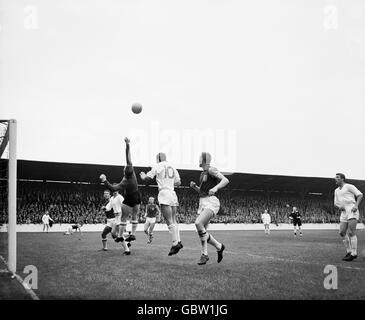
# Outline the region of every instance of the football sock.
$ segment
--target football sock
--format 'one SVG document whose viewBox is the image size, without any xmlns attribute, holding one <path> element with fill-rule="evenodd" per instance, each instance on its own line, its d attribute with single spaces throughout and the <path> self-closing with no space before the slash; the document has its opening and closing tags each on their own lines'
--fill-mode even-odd
<svg viewBox="0 0 365 320">
<path fill-rule="evenodd" d="M 207 234 L 207 233 L 205 229 L 203 230 L 199 230 L 198 232 L 200 239 L 202 248 L 201 251 L 203 255 L 208 255 L 207 242 L 208 237 Z"/>
<path fill-rule="evenodd" d="M 175 224 L 170 224 L 168 227 L 170 233 L 172 237 L 172 240 L 173 246 L 177 245 L 178 241 L 177 234 L 177 230 L 175 229 L 177 229 Z"/>
<path fill-rule="evenodd" d="M 343 240 L 344 246 L 345 244 L 346 252 L 348 253 L 352 251 L 351 248 L 350 240 L 348 236 L 349 235 L 346 235 Z"/>
<path fill-rule="evenodd" d="M 138 225 L 138 221 L 132 221 L 132 230 L 131 234 L 134 235 L 136 234 L 137 227 Z"/>
<path fill-rule="evenodd" d="M 351 250 L 351 254 L 354 255 L 352 256 L 357 255 L 357 236 L 355 235 L 348 238 L 350 238 Z"/>
<path fill-rule="evenodd" d="M 119 237 L 123 237 L 124 239 L 124 236 L 123 236 L 126 231 L 126 226 L 127 226 L 126 222 L 124 222 L 120 224 L 119 227 Z"/>
<path fill-rule="evenodd" d="M 208 237 L 207 242 L 211 245 L 215 247 L 217 251 L 221 250 L 222 246 L 222 244 L 217 241 L 211 234 L 207 233 Z"/>
<path fill-rule="evenodd" d="M 177 241 L 180 242 L 181 241 L 180 236 L 180 231 L 179 226 L 180 225 L 176 224 L 176 229 L 177 237 Z"/>
<path fill-rule="evenodd" d="M 102 239 L 103 248 L 106 249 L 107 247 L 107 239 Z"/>
</svg>

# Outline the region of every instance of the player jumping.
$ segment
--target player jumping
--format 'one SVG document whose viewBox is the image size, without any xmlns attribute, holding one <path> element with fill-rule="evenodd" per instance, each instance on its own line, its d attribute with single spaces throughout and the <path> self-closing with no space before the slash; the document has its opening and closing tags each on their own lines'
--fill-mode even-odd
<svg viewBox="0 0 365 320">
<path fill-rule="evenodd" d="M 162 214 L 165 220 L 172 238 L 172 246 L 168 255 L 170 256 L 178 253 L 183 247 L 180 238 L 180 234 L 178 224 L 176 220 L 176 213 L 178 205 L 178 201 L 176 193 L 174 190 L 174 186 L 179 186 L 181 183 L 180 177 L 178 172 L 172 165 L 167 162 L 165 153 L 157 153 L 157 163 L 147 174 L 141 171 L 140 176 L 143 181 L 152 181 L 155 177 L 159 188 L 158 200 Z"/>
<path fill-rule="evenodd" d="M 152 243 L 153 237 L 153 232 L 155 224 L 155 223 L 160 221 L 160 218 L 161 214 L 160 209 L 158 205 L 154 203 L 154 198 L 149 196 L 149 200 L 147 205 L 146 206 L 145 216 L 144 217 L 146 220 L 144 227 L 144 231 L 148 237 L 148 241 L 147 244 L 148 244 Z"/>
<path fill-rule="evenodd" d="M 298 227 L 298 228 L 300 236 L 304 235 L 303 234 L 301 229 L 302 223 L 301 219 L 301 215 L 298 210 L 297 207 L 293 207 L 292 210 L 292 211 L 289 216 L 289 219 L 292 221 L 294 229 L 294 237 L 296 237 L 297 233 L 297 225 Z"/>
<path fill-rule="evenodd" d="M 207 231 L 210 220 L 217 214 L 220 208 L 220 204 L 219 200 L 215 195 L 218 191 L 226 186 L 230 182 L 227 178 L 215 168 L 210 166 L 211 156 L 208 152 L 203 152 L 200 157 L 200 162 L 199 166 L 204 170 L 200 175 L 199 188 L 195 182 L 190 182 L 190 187 L 199 193 L 200 200 L 199 201 L 198 216 L 195 223 L 200 239 L 202 248 L 202 254 L 198 263 L 198 265 L 205 265 L 209 259 L 208 255 L 207 242 L 216 248 L 218 256 L 217 262 L 220 263 L 223 258 L 223 252 L 225 248 L 224 244 L 219 242 L 210 234 Z"/>
<path fill-rule="evenodd" d="M 357 222 L 359 219 L 359 212 L 358 208 L 363 198 L 363 194 L 352 184 L 346 183 L 346 179 L 345 175 L 341 173 L 337 173 L 335 179 L 336 185 L 338 186 L 334 194 L 334 205 L 339 209 L 340 215 L 340 228 L 339 233 L 343 240 L 347 253 L 345 257 L 341 260 L 347 261 L 351 261 L 357 258 L 357 239 L 356 232 Z"/>
<path fill-rule="evenodd" d="M 124 198 L 122 209 L 122 218 L 121 225 L 118 238 L 121 242 L 127 241 L 128 242 L 136 240 L 135 236 L 138 223 L 137 217 L 141 201 L 141 197 L 138 189 L 138 185 L 136 176 L 131 159 L 130 146 L 130 141 L 126 136 L 125 140 L 126 146 L 126 160 L 127 164 L 124 169 L 124 176 L 121 182 L 117 184 L 112 184 L 107 180 L 105 175 L 103 173 L 100 177 L 101 181 L 110 189 L 114 191 L 121 190 Z M 126 232 L 127 218 L 131 215 L 132 217 L 132 233 L 125 240 L 123 234 Z M 124 244 L 124 248 L 125 250 L 124 254 L 129 255 L 129 249 L 127 244 Z"/>
</svg>

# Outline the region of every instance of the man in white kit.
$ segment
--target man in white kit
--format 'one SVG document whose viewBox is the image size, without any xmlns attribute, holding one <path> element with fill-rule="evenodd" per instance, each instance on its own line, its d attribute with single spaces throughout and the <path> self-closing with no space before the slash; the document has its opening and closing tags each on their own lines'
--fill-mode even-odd
<svg viewBox="0 0 365 320">
<path fill-rule="evenodd" d="M 345 257 L 341 260 L 347 261 L 351 261 L 357 258 L 357 242 L 356 229 L 357 223 L 359 219 L 359 210 L 358 208 L 363 198 L 363 194 L 352 184 L 346 183 L 346 179 L 345 175 L 341 173 L 337 173 L 335 179 L 336 185 L 339 187 L 335 190 L 334 197 L 334 204 L 338 209 L 340 213 L 340 229 L 339 233 L 343 240 L 347 253 Z"/>
<path fill-rule="evenodd" d="M 47 210 L 44 215 L 42 217 L 43 228 L 43 232 L 47 231 L 46 232 L 48 233 L 50 225 L 50 221 L 54 222 L 53 221 L 53 219 L 49 216 L 49 212 Z"/>
<path fill-rule="evenodd" d="M 264 225 L 265 230 L 265 234 L 269 235 L 270 233 L 270 231 L 269 226 L 271 222 L 271 218 L 269 212 L 268 214 L 268 210 L 265 210 L 263 214 L 261 216 L 262 222 Z"/>
<path fill-rule="evenodd" d="M 124 198 L 122 195 L 120 195 L 118 191 L 114 191 L 110 203 L 115 215 L 115 223 L 117 231 L 117 237 L 114 242 L 120 242 L 124 250 L 124 255 L 130 255 L 130 250 L 128 245 L 125 241 L 125 239 L 123 233 L 126 227 L 126 222 L 122 222 L 122 209 Z"/>
<path fill-rule="evenodd" d="M 158 153 L 156 157 L 157 163 L 147 174 L 141 171 L 140 176 L 143 181 L 151 181 L 156 178 L 159 190 L 158 199 L 162 214 L 165 220 L 172 238 L 172 246 L 168 255 L 171 256 L 177 254 L 183 247 L 180 237 L 180 232 L 176 218 L 178 203 L 178 199 L 174 188 L 180 186 L 181 182 L 179 173 L 172 165 L 167 162 L 166 154 L 162 153 Z"/>
</svg>

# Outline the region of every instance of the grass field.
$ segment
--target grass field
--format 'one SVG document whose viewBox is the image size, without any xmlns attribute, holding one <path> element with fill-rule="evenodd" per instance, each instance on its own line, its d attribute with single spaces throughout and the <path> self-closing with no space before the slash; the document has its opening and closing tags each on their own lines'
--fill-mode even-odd
<svg viewBox="0 0 365 320">
<path fill-rule="evenodd" d="M 84 233 L 79 241 L 79 235 L 66 236 L 59 233 L 18 233 L 18 274 L 22 277 L 26 276 L 22 272 L 25 265 L 34 265 L 38 268 L 39 276 L 38 289 L 34 292 L 42 299 L 365 299 L 365 261 L 362 256 L 350 263 L 340 261 L 344 254 L 344 248 L 336 231 L 305 231 L 303 238 L 294 239 L 291 231 L 273 231 L 269 237 L 258 231 L 218 231 L 212 232 L 217 239 L 223 241 L 227 248 L 223 262 L 217 265 L 215 250 L 209 246 L 210 260 L 206 266 L 198 266 L 196 262 L 200 256 L 199 241 L 195 232 L 181 232 L 184 248 L 177 256 L 167 257 L 170 244 L 170 235 L 166 232 L 156 232 L 153 244 L 147 246 L 145 234 L 137 232 L 137 240 L 132 244 L 132 256 L 122 256 L 121 248 L 112 241 L 108 241 L 109 251 L 105 252 L 99 251 L 101 243 L 100 233 Z M 0 273 L 0 299 L 27 298 L 22 287 L 14 280 L 9 280 L 8 274 Z M 324 268 L 328 264 L 336 266 L 338 271 L 338 290 L 324 290 L 323 282 L 325 277 Z M 6 257 L 6 233 L 1 233 L 0 238 L 0 254 Z M 365 248 L 365 231 L 361 229 L 358 233 L 360 251 Z"/>
</svg>

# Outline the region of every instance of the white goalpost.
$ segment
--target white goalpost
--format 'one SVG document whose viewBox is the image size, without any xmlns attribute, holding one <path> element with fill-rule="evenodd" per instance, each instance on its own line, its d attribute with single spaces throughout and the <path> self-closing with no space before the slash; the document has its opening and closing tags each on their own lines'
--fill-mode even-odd
<svg viewBox="0 0 365 320">
<path fill-rule="evenodd" d="M 16 210 L 17 206 L 17 155 L 16 157 L 17 149 L 17 124 L 16 120 L 12 119 L 9 122 L 9 149 L 8 172 L 8 265 L 9 271 L 16 273 L 17 255 L 17 243 L 16 226 L 17 214 Z"/>
<path fill-rule="evenodd" d="M 8 222 L 7 220 L 8 245 L 7 266 L 10 272 L 14 274 L 16 273 L 17 261 L 17 235 L 16 231 L 17 217 L 17 123 L 15 119 L 9 120 L 0 120 L 1 127 L 0 144 L 0 158 L 8 159 L 6 169 L 2 169 L 1 178 L 2 176 L 2 181 L 7 182 L 2 188 L 3 195 L 2 200 L 6 201 L 6 192 L 7 194 L 7 200 Z"/>
</svg>

